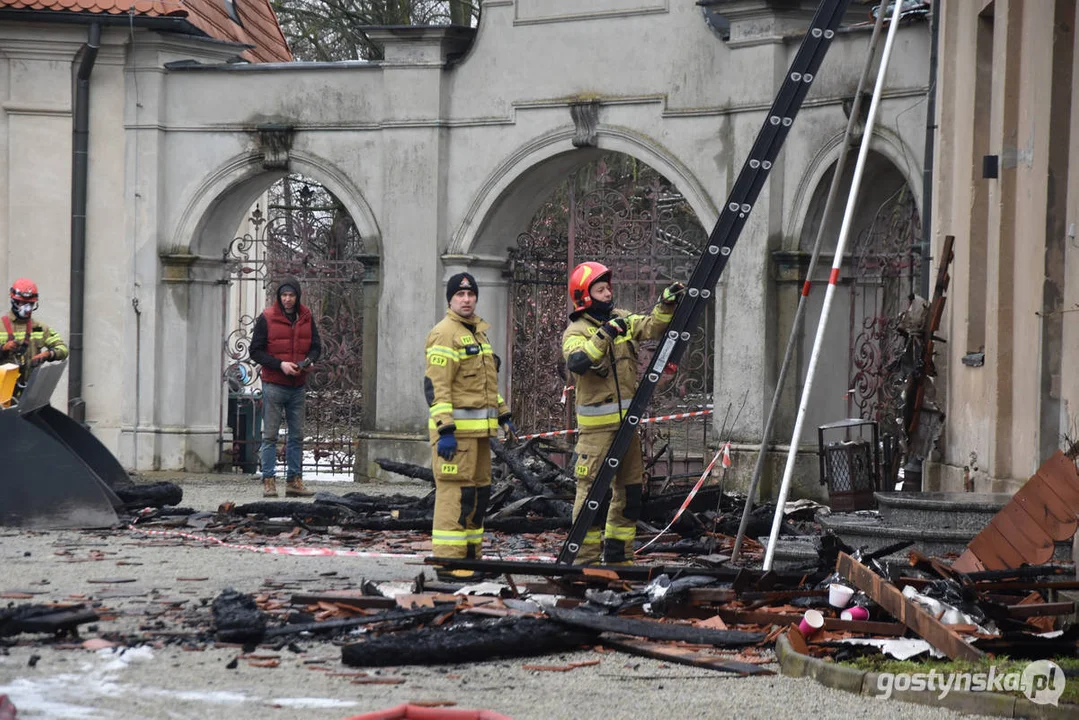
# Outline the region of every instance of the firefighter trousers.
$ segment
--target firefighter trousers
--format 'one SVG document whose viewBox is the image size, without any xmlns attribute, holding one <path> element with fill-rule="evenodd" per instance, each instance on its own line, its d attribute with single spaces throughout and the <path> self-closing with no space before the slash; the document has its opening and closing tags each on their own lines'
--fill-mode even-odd
<svg viewBox="0 0 1079 720">
<path fill-rule="evenodd" d="M 491 491 L 491 465 L 489 437 L 470 437 L 458 438 L 457 451 L 449 461 L 439 456 L 435 448 L 437 436 L 432 442 L 432 466 L 434 471 L 436 490 L 432 535 L 433 556 L 448 558 L 480 558 L 484 531 L 483 526 Z"/>
<path fill-rule="evenodd" d="M 642 454 L 639 436 L 635 433 L 632 438 L 603 504 L 597 513 L 594 526 L 589 528 L 577 557 L 578 564 L 596 563 L 601 560 L 607 564 L 632 563 L 637 522 L 641 516 L 643 472 Z M 573 516 L 575 520 L 584 504 L 589 491 L 617 431 L 615 427 L 608 431 L 581 433 L 576 448 L 577 457 L 574 469 L 577 485 Z"/>
</svg>

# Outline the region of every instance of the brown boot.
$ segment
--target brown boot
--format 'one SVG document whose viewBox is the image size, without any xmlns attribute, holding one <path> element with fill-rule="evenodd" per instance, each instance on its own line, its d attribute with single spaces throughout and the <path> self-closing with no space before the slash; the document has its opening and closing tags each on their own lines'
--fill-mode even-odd
<svg viewBox="0 0 1079 720">
<path fill-rule="evenodd" d="M 288 497 L 306 497 L 313 496 L 315 493 L 305 487 L 300 476 L 293 476 L 287 479 L 285 495 Z"/>
<path fill-rule="evenodd" d="M 263 496 L 275 498 L 279 496 L 276 487 L 276 481 L 275 477 L 271 476 L 263 478 L 264 484 L 264 489 Z"/>
</svg>

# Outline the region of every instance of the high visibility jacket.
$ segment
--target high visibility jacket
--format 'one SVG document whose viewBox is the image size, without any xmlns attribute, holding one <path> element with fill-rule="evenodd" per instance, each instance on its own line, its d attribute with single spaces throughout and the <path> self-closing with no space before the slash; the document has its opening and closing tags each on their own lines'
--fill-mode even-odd
<svg viewBox="0 0 1079 720">
<path fill-rule="evenodd" d="M 611 316 L 625 318 L 630 326 L 627 332 L 614 338 L 613 344 L 600 327 L 604 324 L 585 312 L 572 321 L 563 334 L 562 344 L 563 356 L 574 378 L 576 404 L 577 426 L 580 433 L 607 431 L 617 428 L 630 404 L 638 384 L 638 348 L 642 341 L 659 339 L 673 317 L 674 307 L 657 303 L 649 315 L 633 314 L 626 310 L 614 308 Z"/>
<path fill-rule="evenodd" d="M 447 309 L 446 316 L 429 333 L 426 340 L 425 394 L 429 407 L 429 430 L 433 440 L 440 433 L 454 432 L 461 437 L 487 437 L 496 435 L 499 425 L 499 418 L 508 414 L 509 409 L 498 390 L 497 361 L 486 335 L 489 324 L 477 316 L 466 319 Z"/>
<path fill-rule="evenodd" d="M 0 327 L 0 346 L 13 339 L 20 345 L 14 350 L 6 352 L 0 351 L 0 364 L 13 363 L 20 365 L 20 376 L 23 380 L 29 374 L 31 358 L 47 348 L 53 351 L 53 360 L 62 360 L 68 357 L 69 351 L 61 336 L 54 330 L 31 316 L 32 325 L 28 332 L 26 319 L 18 317 L 14 312 L 9 312 Z M 8 330 L 9 324 L 13 333 Z"/>
<path fill-rule="evenodd" d="M 290 321 L 278 303 L 276 302 L 263 312 L 267 325 L 267 349 L 268 354 L 282 361 L 299 363 L 305 359 L 312 345 L 313 331 L 313 320 L 311 311 L 307 306 L 297 303 L 295 323 Z M 291 376 L 269 365 L 263 365 L 261 375 L 263 381 L 293 387 L 305 385 L 307 373 Z"/>
</svg>

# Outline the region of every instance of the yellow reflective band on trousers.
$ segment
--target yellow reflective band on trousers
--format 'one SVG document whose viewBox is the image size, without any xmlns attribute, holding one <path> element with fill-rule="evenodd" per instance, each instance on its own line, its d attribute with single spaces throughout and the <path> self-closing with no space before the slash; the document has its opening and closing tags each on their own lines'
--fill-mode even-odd
<svg viewBox="0 0 1079 720">
<path fill-rule="evenodd" d="M 462 530 L 432 530 L 432 545 L 445 545 L 462 546 L 466 545 L 470 542 L 469 535 L 470 531 Z"/>
<path fill-rule="evenodd" d="M 606 524 L 604 531 L 607 538 L 626 542 L 635 540 L 636 530 L 635 526 L 623 526 Z"/>
</svg>

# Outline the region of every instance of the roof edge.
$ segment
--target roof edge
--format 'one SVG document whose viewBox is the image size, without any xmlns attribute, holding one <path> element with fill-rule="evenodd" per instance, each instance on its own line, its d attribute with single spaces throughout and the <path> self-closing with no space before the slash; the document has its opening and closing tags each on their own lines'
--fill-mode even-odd
<svg viewBox="0 0 1079 720">
<path fill-rule="evenodd" d="M 0 20 L 9 20 L 58 24 L 116 26 L 129 27 L 133 26 L 143 28 L 181 33 L 206 38 L 210 36 L 183 17 L 132 15 L 127 14 L 115 15 L 110 14 L 66 11 L 32 10 L 12 8 L 0 8 Z"/>
</svg>

